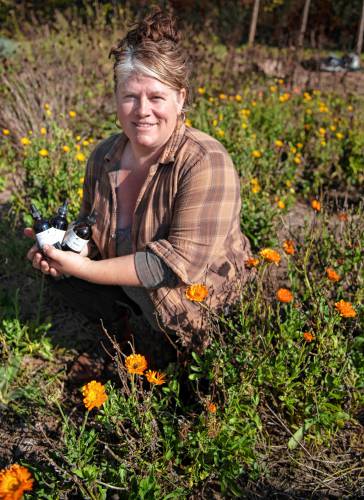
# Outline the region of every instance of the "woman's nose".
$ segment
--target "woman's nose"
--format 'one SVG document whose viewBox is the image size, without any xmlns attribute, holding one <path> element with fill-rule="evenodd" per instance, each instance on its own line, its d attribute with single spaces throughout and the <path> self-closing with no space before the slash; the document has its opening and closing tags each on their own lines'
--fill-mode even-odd
<svg viewBox="0 0 364 500">
<path fill-rule="evenodd" d="M 142 96 L 138 101 L 137 108 L 136 112 L 137 112 L 139 116 L 147 116 L 150 114 L 149 103 L 148 99 L 147 98 Z"/>
</svg>

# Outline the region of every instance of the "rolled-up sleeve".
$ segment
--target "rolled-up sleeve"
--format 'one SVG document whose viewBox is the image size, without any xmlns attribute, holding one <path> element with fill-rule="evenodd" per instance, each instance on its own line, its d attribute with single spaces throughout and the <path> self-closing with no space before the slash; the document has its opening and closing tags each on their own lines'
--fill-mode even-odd
<svg viewBox="0 0 364 500">
<path fill-rule="evenodd" d="M 220 253 L 234 222 L 239 219 L 241 202 L 240 197 L 240 186 L 238 177 L 230 158 L 226 152 L 220 150 L 207 153 L 184 173 L 179 181 L 168 238 L 151 242 L 146 245 L 168 265 L 177 276 L 186 284 L 195 283 L 204 279 L 204 273 L 208 267 Z"/>
</svg>

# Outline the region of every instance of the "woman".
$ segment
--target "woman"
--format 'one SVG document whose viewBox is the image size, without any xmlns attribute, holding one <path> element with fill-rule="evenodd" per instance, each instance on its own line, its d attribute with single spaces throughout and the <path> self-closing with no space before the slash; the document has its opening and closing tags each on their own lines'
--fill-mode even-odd
<svg viewBox="0 0 364 500">
<path fill-rule="evenodd" d="M 128 33 L 110 53 L 114 58 L 114 74 L 117 115 L 123 131 L 101 142 L 94 150 L 88 162 L 85 178 L 81 215 L 96 210 L 98 216 L 87 256 L 59 251 L 52 247 L 44 247 L 45 258 L 34 247 L 27 253 L 35 268 L 54 277 L 70 275 L 78 280 L 59 282 L 69 296 L 81 287 L 79 296 L 90 313 L 90 292 L 99 304 L 103 297 L 107 297 L 105 308 L 96 313 L 105 320 L 117 311 L 110 304 L 118 303 L 127 304 L 134 310 L 141 310 L 151 329 L 150 343 L 159 343 L 163 332 L 178 336 L 182 345 L 195 348 L 205 340 L 207 321 L 206 309 L 185 295 L 190 284 L 202 283 L 208 289 L 207 306 L 217 312 L 238 299 L 240 289 L 249 275 L 243 264 L 250 254 L 249 242 L 240 230 L 240 194 L 239 179 L 229 156 L 221 144 L 211 137 L 184 124 L 184 110 L 189 96 L 188 67 L 173 20 L 160 12 L 149 17 Z"/>
</svg>

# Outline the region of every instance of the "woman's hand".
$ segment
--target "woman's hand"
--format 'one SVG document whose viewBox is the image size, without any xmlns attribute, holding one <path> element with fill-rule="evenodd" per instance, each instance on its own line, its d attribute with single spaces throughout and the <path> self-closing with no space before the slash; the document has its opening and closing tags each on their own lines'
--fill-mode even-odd
<svg viewBox="0 0 364 500">
<path fill-rule="evenodd" d="M 82 267 L 83 268 L 85 263 L 84 259 L 90 262 L 90 259 L 86 259 L 81 255 L 71 252 L 66 252 L 58 250 L 46 244 L 43 248 L 43 254 L 35 243 L 30 249 L 27 254 L 27 259 L 31 262 L 33 267 L 45 274 L 50 275 L 55 278 L 60 278 L 63 274 L 75 275 L 74 273 Z M 29 228 L 24 228 L 24 236 L 35 239 L 35 235 L 33 229 Z M 82 254 L 87 254 L 87 248 L 85 248 Z M 56 255 L 51 251 L 55 249 Z M 68 257 L 64 258 L 67 253 Z M 64 270 L 66 266 L 68 270 Z"/>
<path fill-rule="evenodd" d="M 54 277 L 62 275 L 69 275 L 81 278 L 82 279 L 87 279 L 92 262 L 89 258 L 73 252 L 71 251 L 65 251 L 59 250 L 52 246 L 48 245 L 44 245 L 43 252 L 46 258 L 41 261 L 40 268 L 41 271 Z"/>
</svg>

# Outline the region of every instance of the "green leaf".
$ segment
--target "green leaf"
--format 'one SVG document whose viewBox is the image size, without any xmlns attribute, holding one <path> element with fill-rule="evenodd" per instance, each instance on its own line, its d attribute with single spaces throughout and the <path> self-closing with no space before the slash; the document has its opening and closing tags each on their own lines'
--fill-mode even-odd
<svg viewBox="0 0 364 500">
<path fill-rule="evenodd" d="M 289 440 L 288 443 L 288 448 L 291 450 L 295 449 L 301 441 L 302 441 L 306 431 L 316 422 L 314 420 L 310 419 L 311 420 L 306 420 L 303 425 L 297 430 Z"/>
</svg>

